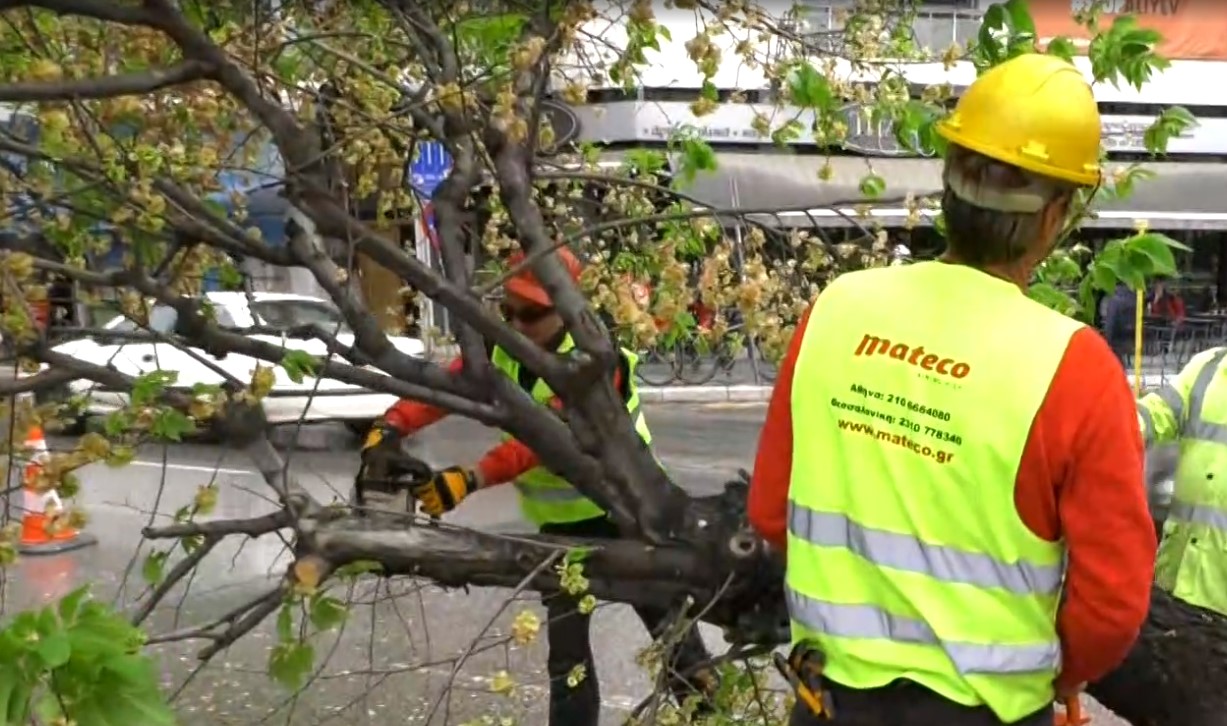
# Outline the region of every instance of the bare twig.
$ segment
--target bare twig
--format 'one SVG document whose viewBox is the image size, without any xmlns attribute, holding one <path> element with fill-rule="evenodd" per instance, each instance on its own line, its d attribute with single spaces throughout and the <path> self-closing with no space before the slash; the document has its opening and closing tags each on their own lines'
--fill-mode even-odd
<svg viewBox="0 0 1227 726">
<path fill-rule="evenodd" d="M 147 94 L 200 79 L 206 75 L 208 68 L 202 63 L 190 60 L 171 67 L 128 74 L 50 82 L 31 82 L 0 84 L 0 102 L 23 102 L 74 99 L 98 99 Z"/>
</svg>

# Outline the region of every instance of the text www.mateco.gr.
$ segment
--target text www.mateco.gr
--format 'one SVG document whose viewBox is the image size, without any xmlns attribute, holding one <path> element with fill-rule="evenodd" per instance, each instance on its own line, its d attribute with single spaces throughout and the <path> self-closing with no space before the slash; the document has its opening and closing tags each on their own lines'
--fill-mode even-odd
<svg viewBox="0 0 1227 726">
<path fill-rule="evenodd" d="M 933 460 L 940 464 L 948 463 L 954 457 L 954 453 L 945 450 L 935 449 L 925 444 L 920 443 L 905 435 L 876 429 L 871 425 L 839 419 L 838 424 L 839 428 L 845 430 L 869 436 L 881 443 L 896 445 L 916 454 L 924 456 Z"/>
</svg>

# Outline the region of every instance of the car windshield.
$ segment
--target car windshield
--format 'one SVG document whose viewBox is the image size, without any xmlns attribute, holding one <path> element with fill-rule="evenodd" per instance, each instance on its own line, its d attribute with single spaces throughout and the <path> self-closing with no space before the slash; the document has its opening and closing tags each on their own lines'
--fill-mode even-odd
<svg viewBox="0 0 1227 726">
<path fill-rule="evenodd" d="M 148 330 L 157 334 L 170 335 L 175 333 L 178 316 L 177 311 L 172 307 L 162 304 L 157 304 L 150 309 Z M 126 317 L 121 315 L 114 318 L 104 326 L 108 330 L 122 333 L 140 331 L 146 329 Z M 213 311 L 219 326 L 225 328 L 235 328 L 236 324 L 229 312 L 220 306 L 214 306 Z"/>
<path fill-rule="evenodd" d="M 149 330 L 155 333 L 168 335 L 174 332 L 177 316 L 176 310 L 166 305 L 156 305 L 149 311 Z M 110 330 L 117 332 L 134 332 L 144 329 L 134 321 L 121 315 L 114 319 L 106 327 Z"/>
<path fill-rule="evenodd" d="M 306 325 L 319 325 L 328 333 L 349 334 L 351 329 L 344 323 L 343 315 L 332 305 L 324 301 L 302 300 L 264 300 L 251 303 L 250 307 L 254 317 L 263 325 L 277 330 L 284 331 Z"/>
</svg>

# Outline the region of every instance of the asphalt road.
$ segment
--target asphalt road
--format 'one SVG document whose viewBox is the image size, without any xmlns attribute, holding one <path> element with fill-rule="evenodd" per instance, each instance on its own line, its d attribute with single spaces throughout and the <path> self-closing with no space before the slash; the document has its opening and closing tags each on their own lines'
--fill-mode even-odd
<svg viewBox="0 0 1227 726">
<path fill-rule="evenodd" d="M 297 698 L 265 676 L 269 650 L 275 639 L 271 620 L 196 673 L 200 640 L 155 646 L 168 689 L 176 691 L 185 726 L 263 723 L 318 724 L 463 724 L 487 712 L 516 719 L 519 724 L 545 724 L 544 648 L 539 640 L 524 648 L 505 644 L 513 618 L 524 609 L 545 615 L 533 596 L 524 596 L 505 609 L 507 590 L 447 591 L 408 584 L 370 584 L 340 595 L 354 603 L 341 634 L 316 641 L 318 679 Z M 142 594 L 141 561 L 151 545 L 141 542 L 140 529 L 152 520 L 166 522 L 173 511 L 190 502 L 198 486 L 216 480 L 222 489 L 215 517 L 252 517 L 272 510 L 266 487 L 240 454 L 202 443 L 142 450 L 136 462 L 120 470 L 96 466 L 83 472 L 82 502 L 93 519 L 88 529 L 100 539 L 98 546 L 64 555 L 23 558 L 5 578 L 5 611 L 43 603 L 91 580 L 98 596 L 130 603 Z M 750 467 L 763 409 L 755 404 L 712 404 L 703 406 L 658 405 L 647 408 L 659 454 L 679 482 L 695 493 L 713 493 L 741 467 Z M 283 543 L 271 535 L 258 540 L 226 542 L 212 553 L 186 588 L 177 588 L 148 622 L 152 634 L 164 634 L 205 623 L 266 591 L 288 562 Z M 650 641 L 629 607 L 601 605 L 593 623 L 593 641 L 602 688 L 603 724 L 618 724 L 651 688 L 634 657 Z M 319 426 L 302 432 L 290 457 L 291 470 L 314 495 L 345 497 L 357 463 L 356 440 L 341 430 Z M 435 464 L 472 463 L 495 438 L 493 433 L 464 420 L 447 420 L 418 437 L 423 457 Z M 529 531 L 518 515 L 512 489 L 503 487 L 474 495 L 453 515 L 459 523 L 509 533 Z M 517 685 L 510 695 L 492 694 L 492 677 L 501 670 L 512 674 Z M 724 647 L 718 631 L 703 629 L 708 646 L 719 653 Z M 292 430 L 277 433 L 281 444 L 295 443 Z M 1124 723 L 1100 713 L 1095 726 Z"/>
</svg>

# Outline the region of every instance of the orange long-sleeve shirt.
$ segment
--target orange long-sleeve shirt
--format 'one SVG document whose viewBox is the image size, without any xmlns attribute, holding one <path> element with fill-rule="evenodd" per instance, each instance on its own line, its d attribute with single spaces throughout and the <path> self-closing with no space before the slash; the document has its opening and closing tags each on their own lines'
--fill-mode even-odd
<svg viewBox="0 0 1227 726">
<path fill-rule="evenodd" d="M 1144 488 L 1142 443 L 1136 421 L 1135 402 L 1115 356 L 1099 333 L 1089 328 L 1074 334 L 1031 429 L 1015 482 L 1015 508 L 1030 531 L 1048 541 L 1064 540 L 1069 555 L 1065 587 L 1057 625 L 1062 644 L 1063 665 L 1058 685 L 1067 687 L 1100 679 L 1120 663 L 1131 648 L 1147 615 L 1157 545 Z M 786 544 L 788 491 L 794 442 L 791 409 L 792 391 L 795 367 L 809 312 L 799 325 L 778 375 L 761 434 L 749 495 L 748 514 L 753 527 L 767 540 L 782 550 Z"/>
<path fill-rule="evenodd" d="M 475 466 L 485 486 L 491 486 L 511 481 L 539 465 L 539 459 L 529 447 L 516 439 L 508 439 L 489 450 Z M 389 408 L 385 415 L 386 423 L 405 435 L 418 431 L 446 417 L 448 412 L 437 407 L 407 399 L 402 399 Z M 614 372 L 614 385 L 619 390 L 623 389 L 623 370 L 620 365 Z M 455 358 L 448 366 L 449 372 L 456 374 L 461 370 L 462 358 Z M 560 401 L 556 398 L 549 403 L 554 407 L 560 406 Z"/>
</svg>

